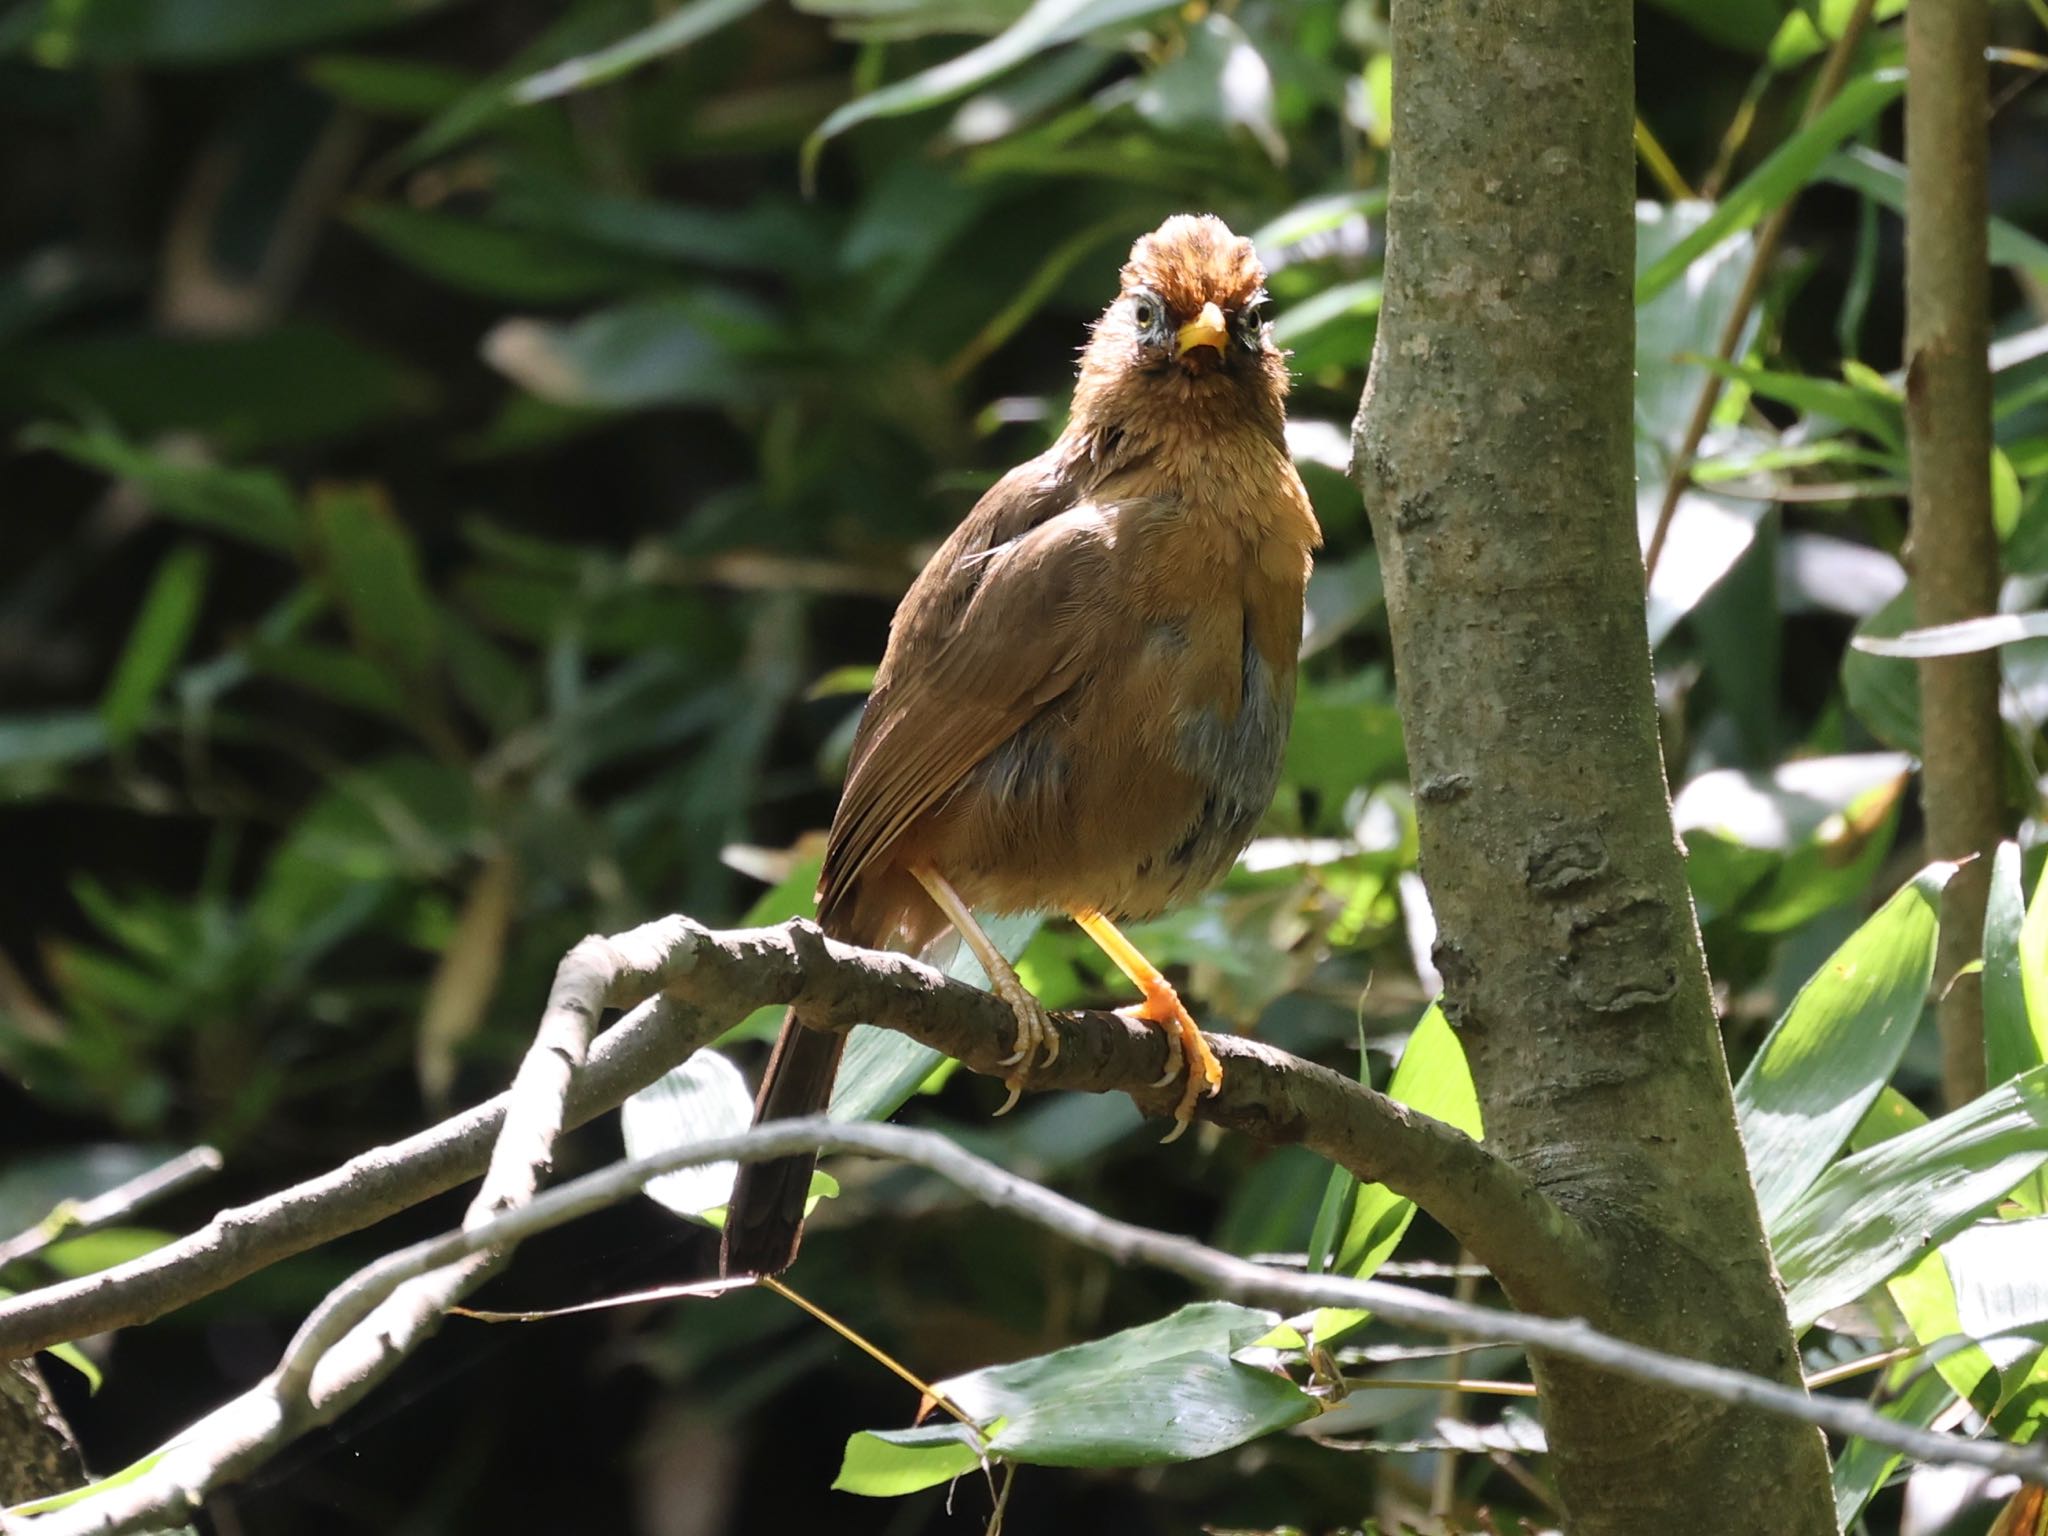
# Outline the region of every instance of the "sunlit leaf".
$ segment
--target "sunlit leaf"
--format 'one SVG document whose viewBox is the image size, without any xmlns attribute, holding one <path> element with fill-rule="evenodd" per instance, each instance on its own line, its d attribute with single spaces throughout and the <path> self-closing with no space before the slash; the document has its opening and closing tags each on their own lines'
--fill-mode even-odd
<svg viewBox="0 0 2048 1536">
<path fill-rule="evenodd" d="M 533 104 L 617 79 L 651 61 L 685 47 L 760 7 L 764 0 L 688 0 L 646 26 L 602 48 L 565 61 L 527 77 L 512 88 L 512 99 L 521 104 Z"/>
<path fill-rule="evenodd" d="M 834 111 L 805 144 L 804 159 L 808 173 L 825 141 L 871 119 L 917 111 L 955 98 L 1044 50 L 1074 40 L 1095 29 L 1133 21 L 1167 8 L 1155 0 L 1037 0 L 1013 25 L 993 39 L 914 76 L 856 98 Z"/>
<path fill-rule="evenodd" d="M 1933 967 L 1940 894 L 1955 867 L 1936 863 L 1897 893 L 1819 968 L 1793 1000 L 1736 1086 L 1737 1110 L 1765 1225 L 1772 1228 L 1829 1164 L 1892 1075 L 1921 1016 Z"/>
<path fill-rule="evenodd" d="M 917 1429 L 861 1431 L 848 1438 L 839 1472 L 830 1486 L 836 1491 L 874 1497 L 897 1497 L 944 1483 L 974 1470 L 985 1461 L 974 1430 L 951 1420 Z"/>
<path fill-rule="evenodd" d="M 2026 640 L 2048 637 L 2048 610 L 2026 613 L 2000 614 L 1908 631 L 1893 637 L 1858 635 L 1852 643 L 1857 650 L 1884 657 L 1916 659 L 1970 654 Z"/>
<path fill-rule="evenodd" d="M 1784 1211 L 1771 1232 L 1772 1247 L 1788 1290 L 1788 1310 L 1796 1330 L 1803 1330 L 1823 1313 L 1862 1294 L 1972 1222 L 2048 1158 L 2048 1067 L 2039 1067 L 1922 1127 L 1885 1140 L 1836 1164 Z"/>
<path fill-rule="evenodd" d="M 620 1107 L 620 1125 L 627 1156 L 638 1159 L 686 1145 L 744 1132 L 752 1122 L 753 1100 L 740 1070 L 717 1051 L 701 1049 L 647 1087 L 630 1096 Z M 739 1165 L 728 1160 L 681 1169 L 649 1181 L 644 1193 L 675 1214 L 700 1221 L 705 1211 L 728 1204 Z"/>
<path fill-rule="evenodd" d="M 1231 1356 L 1266 1335 L 1280 1319 L 1274 1314 L 1219 1301 L 1187 1306 L 1165 1319 L 1037 1357 L 938 1382 L 935 1389 L 980 1424 L 1002 1423 L 989 1440 L 994 1455 L 1037 1465 L 1119 1467 L 1188 1460 L 1210 1455 L 1315 1415 L 1317 1403 L 1282 1374 L 1236 1361 Z"/>
</svg>

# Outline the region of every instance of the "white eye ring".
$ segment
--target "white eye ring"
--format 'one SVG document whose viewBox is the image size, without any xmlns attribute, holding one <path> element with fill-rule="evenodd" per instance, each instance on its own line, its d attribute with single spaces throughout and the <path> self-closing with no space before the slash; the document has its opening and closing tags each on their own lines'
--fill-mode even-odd
<svg viewBox="0 0 2048 1536">
<path fill-rule="evenodd" d="M 1134 322 L 1141 331 L 1150 331 L 1158 319 L 1158 308 L 1150 298 L 1138 297 L 1132 303 L 1132 317 Z"/>
</svg>

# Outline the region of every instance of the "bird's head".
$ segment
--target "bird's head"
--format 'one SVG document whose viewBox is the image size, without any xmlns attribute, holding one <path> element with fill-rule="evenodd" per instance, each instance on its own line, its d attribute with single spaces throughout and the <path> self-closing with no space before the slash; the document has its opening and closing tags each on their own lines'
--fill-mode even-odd
<svg viewBox="0 0 2048 1536">
<path fill-rule="evenodd" d="M 1098 318 L 1083 356 L 1069 430 L 1097 456 L 1105 443 L 1151 444 L 1233 438 L 1244 431 L 1278 442 L 1284 430 L 1284 404 L 1289 382 L 1284 355 L 1273 345 L 1264 316 L 1264 272 L 1251 241 L 1237 236 L 1214 215 L 1176 215 L 1136 242 L 1121 273 L 1119 297 Z"/>
<path fill-rule="evenodd" d="M 1288 387 L 1284 357 L 1272 344 L 1265 318 L 1264 272 L 1251 241 L 1236 235 L 1215 215 L 1176 215 L 1136 242 L 1122 271 L 1119 296 L 1098 320 L 1084 354 L 1077 410 L 1094 401 L 1132 406 L 1143 402 L 1224 404 L 1233 399 L 1277 407 Z"/>
</svg>

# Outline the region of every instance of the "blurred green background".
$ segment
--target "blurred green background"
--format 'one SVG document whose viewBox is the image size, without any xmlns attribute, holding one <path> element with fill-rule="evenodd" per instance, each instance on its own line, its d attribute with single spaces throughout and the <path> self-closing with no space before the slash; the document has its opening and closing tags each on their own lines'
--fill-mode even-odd
<svg viewBox="0 0 2048 1536">
<path fill-rule="evenodd" d="M 1380 0 L 797 0 L 22 0 L 0 9 L 0 409 L 10 421 L 0 605 L 0 1091 L 2 1228 L 201 1139 L 227 1154 L 221 1179 L 124 1229 L 60 1246 L 10 1283 L 91 1269 L 494 1091 L 507 1079 L 566 946 L 677 909 L 716 925 L 797 911 L 895 595 L 979 491 L 1058 432 L 1078 346 L 1131 240 L 1173 210 L 1212 209 L 1258 240 L 1296 379 L 1292 440 L 1325 530 L 1287 777 L 1260 841 L 1224 889 L 1138 934 L 1220 1027 L 1382 1077 L 1434 988 L 1374 551 L 1343 465 L 1377 313 L 1390 127 L 1386 13 Z M 1904 773 L 1917 736 L 1910 667 L 1843 652 L 1852 629 L 1905 626 L 1900 401 L 1898 3 L 1879 4 L 1826 141 L 1798 127 L 1844 3 L 1666 0 L 1638 9 L 1643 268 L 1679 277 L 1641 307 L 1637 460 L 1651 514 L 1766 210 L 1797 195 L 1796 212 L 1650 597 L 1668 755 L 1734 1056 L 1744 1058 L 1802 978 L 1920 861 Z M 455 1324 L 380 1398 L 221 1501 L 217 1531 L 979 1531 L 983 1486 L 882 1501 L 826 1491 L 848 1433 L 910 1418 L 905 1389 L 781 1302 L 754 1296 L 508 1328 Z M 906 1174 L 859 1171 L 820 1216 L 796 1280 L 932 1377 L 1146 1321 L 1185 1298 L 1175 1283 L 1112 1270 Z M 1247 1253 L 1302 1251 L 1327 1181 L 1313 1157 L 1206 1135 L 1162 1153 L 1123 1101 L 1045 1099 L 989 1125 L 998 1087 L 942 1078 L 906 1112 L 1101 1207 Z M 1994 477 L 2013 606 L 2038 607 L 2048 570 L 2048 7 L 1997 5 L 1993 177 L 2000 453 Z M 1012 1530 L 1336 1529 L 1428 1501 L 1429 1451 L 1358 1456 L 1278 1436 L 1211 1461 L 1135 1473 L 1027 1472 L 1010 1508 Z M 453 1219 L 446 1200 L 98 1347 L 105 1390 L 48 1367 L 99 1471 L 117 1467 L 267 1368 L 303 1310 L 354 1263 Z M 715 1243 L 645 1202 L 532 1245 L 483 1305 L 556 1306 L 707 1272 Z M 2048 659 L 2039 643 L 2006 650 L 2015 803 L 2033 813 Z M 1022 968 L 1049 1004 L 1126 999 L 1063 925 L 1033 937 Z M 1353 1438 L 1428 1442 L 1436 1395 L 1392 1392 Z M 1543 1503 L 1469 1460 L 1466 1495 L 1541 1517 Z M 617 1152 L 611 1124 L 575 1139 L 571 1169 Z M 1424 1220 L 1399 1257 L 1457 1258 Z M 1924 1099 L 1935 1058 L 1917 1046 L 1899 1086 Z"/>
</svg>

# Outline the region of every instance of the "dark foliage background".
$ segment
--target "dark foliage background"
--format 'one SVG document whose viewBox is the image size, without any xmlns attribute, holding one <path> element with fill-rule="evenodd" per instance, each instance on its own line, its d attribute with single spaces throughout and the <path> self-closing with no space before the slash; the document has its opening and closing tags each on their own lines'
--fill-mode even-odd
<svg viewBox="0 0 2048 1536">
<path fill-rule="evenodd" d="M 556 958 L 574 939 L 680 909 L 715 924 L 796 911 L 894 596 L 979 490 L 1058 431 L 1076 348 L 1130 240 L 1171 210 L 1210 208 L 1259 238 L 1296 379 L 1296 447 L 1325 528 L 1296 738 L 1265 836 L 1226 889 L 1140 935 L 1186 974 L 1211 1028 L 1238 1028 L 1380 1078 L 1434 988 L 1372 548 L 1342 466 L 1376 317 L 1388 133 L 1384 10 L 1377 0 L 1030 6 L 1058 27 L 942 98 L 929 75 L 1024 16 L 1023 0 L 20 0 L 0 12 L 0 409 L 11 419 L 0 590 L 0 1018 L 1 1227 L 196 1140 L 223 1148 L 226 1175 L 136 1225 L 53 1249 L 57 1272 L 94 1268 L 498 1088 L 524 1044 Z M 1880 101 L 1834 158 L 1782 181 L 1804 194 L 1733 393 L 1652 595 L 1673 778 L 1738 1059 L 1815 965 L 1918 863 L 1902 774 L 1915 734 L 1909 669 L 1842 657 L 1857 624 L 1905 625 L 1897 407 L 1899 227 L 1885 200 L 1899 112 Z M 219 1531 L 978 1531 L 989 1499 L 975 1480 L 896 1501 L 826 1491 L 848 1433 L 910 1419 L 906 1390 L 783 1302 L 752 1295 L 502 1329 L 455 1323 L 386 1395 L 219 1503 Z M 931 1378 L 1150 1320 L 1186 1298 L 1159 1277 L 1121 1274 L 906 1176 L 853 1170 L 807 1245 L 798 1283 Z M 905 1112 L 1099 1206 L 1245 1252 L 1302 1251 L 1327 1183 L 1315 1159 L 1204 1136 L 1159 1152 L 1124 1103 L 1039 1101 L 994 1124 L 991 1083 L 942 1079 Z M 1848 5 L 1668 0 L 1638 13 L 1646 259 L 1703 217 L 1680 193 L 1733 187 L 1795 136 L 1821 48 Z M 116 1468 L 266 1369 L 303 1310 L 350 1266 L 454 1216 L 446 1201 L 90 1348 L 107 1388 L 49 1366 L 97 1470 Z M 1013 1530 L 1356 1526 L 1428 1504 L 1430 1454 L 1347 1455 L 1283 1435 L 1207 1461 L 1135 1472 L 1027 1472 L 1009 1508 Z M 2026 354 L 2000 374 L 2000 516 L 2021 598 L 2048 572 L 2048 424 L 2040 345 L 2048 228 L 2048 13 L 2034 0 L 1994 8 L 1998 325 Z M 714 1240 L 646 1203 L 532 1245 L 483 1305 L 563 1305 L 707 1272 Z M 1744 231 L 1644 312 L 1639 413 L 1650 510 L 1749 249 Z M 1025 975 L 1051 1004 L 1122 997 L 1089 949 L 1051 927 L 1030 939 Z M 2043 658 L 2007 652 L 2017 782 L 2031 805 Z M 1459 1501 L 1541 1516 L 1544 1500 L 1479 1456 L 1456 1473 Z M 1427 1440 L 1438 1394 L 1394 1391 L 1351 1434 Z M 1893 2 L 1858 53 L 1859 82 L 1898 60 Z M 609 1125 L 575 1140 L 576 1167 L 617 1152 Z M 1424 1221 L 1399 1257 L 1457 1258 Z M 1926 1097 L 1932 1047 L 1916 1047 L 1899 1087 Z M 866 118 L 805 146 L 849 102 Z"/>
</svg>

